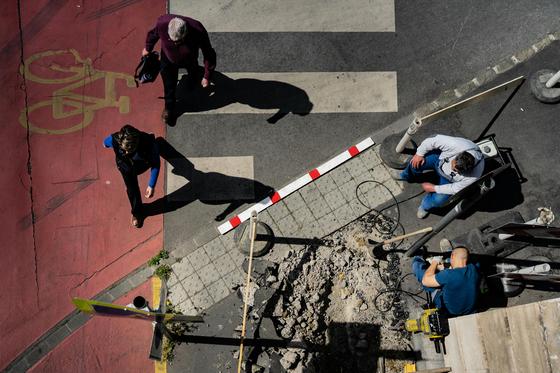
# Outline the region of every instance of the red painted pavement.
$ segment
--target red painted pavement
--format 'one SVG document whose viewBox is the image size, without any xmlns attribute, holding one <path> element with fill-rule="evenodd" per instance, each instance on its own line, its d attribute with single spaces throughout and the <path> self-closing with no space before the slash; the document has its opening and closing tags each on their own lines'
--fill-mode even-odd
<svg viewBox="0 0 560 373">
<path fill-rule="evenodd" d="M 152 334 L 152 324 L 148 321 L 133 319 L 127 319 L 95 316 L 91 318 L 84 326 L 67 338 L 53 351 L 40 360 L 30 371 L 34 373 L 83 372 L 115 372 L 154 373 L 154 362 L 148 359 Z M 124 305 L 129 304 L 136 295 L 141 295 L 150 301 L 152 299 L 151 280 L 113 303 Z"/>
<path fill-rule="evenodd" d="M 162 94 L 161 81 L 141 88 L 128 87 L 125 74 L 132 75 L 138 61 L 147 30 L 152 27 L 158 15 L 165 12 L 165 2 L 161 0 L 68 1 L 64 0 L 21 0 L 24 60 L 40 53 L 74 49 L 74 53 L 61 53 L 37 59 L 26 73 L 27 98 L 23 90 L 23 81 L 19 73 L 20 51 L 16 1 L 4 2 L 0 13 L 0 53 L 3 63 L 0 79 L 3 92 L 0 107 L 2 114 L 0 147 L 3 151 L 0 217 L 2 224 L 2 246 L 0 329 L 4 332 L 0 342 L 0 370 L 72 310 L 71 296 L 92 297 L 146 261 L 162 247 L 162 216 L 150 217 L 140 231 L 130 226 L 130 209 L 121 177 L 115 167 L 113 150 L 102 148 L 102 139 L 128 122 L 145 131 L 163 135 L 165 130 L 159 120 L 163 102 L 157 98 Z M 82 349 L 83 356 L 67 356 L 80 360 L 105 361 L 102 355 L 125 356 L 130 352 L 128 347 L 111 346 L 110 352 L 102 339 L 87 336 L 96 328 L 89 327 L 73 336 L 74 341 L 86 336 L 90 349 Z M 27 143 L 26 128 L 19 122 L 27 102 L 30 113 L 29 118 L 34 128 Z M 161 197 L 164 173 L 162 169 L 156 190 L 156 197 Z M 148 174 L 140 179 L 141 190 L 145 190 Z M 30 175 L 27 163 L 28 151 L 31 156 Z M 45 130 L 63 132 L 58 134 L 40 133 Z M 104 74 L 97 71 L 110 71 L 118 74 Z M 118 338 L 115 329 L 109 338 Z M 31 205 L 36 223 L 32 224 Z M 80 128 L 78 124 L 86 122 L 87 126 Z M 113 75 L 114 89 L 109 84 Z"/>
</svg>

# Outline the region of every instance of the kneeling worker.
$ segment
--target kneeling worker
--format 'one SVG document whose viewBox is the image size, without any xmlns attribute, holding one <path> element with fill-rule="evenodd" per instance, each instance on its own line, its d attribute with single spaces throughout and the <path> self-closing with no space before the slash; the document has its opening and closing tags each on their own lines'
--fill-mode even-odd
<svg viewBox="0 0 560 373">
<path fill-rule="evenodd" d="M 443 206 L 450 197 L 474 182 L 481 176 L 484 170 L 484 158 L 481 150 L 476 144 L 467 139 L 442 135 L 436 135 L 426 139 L 421 143 L 411 161 L 402 172 L 397 171 L 392 175 L 394 179 L 399 180 L 412 181 L 426 171 L 435 170 L 439 177 L 439 185 L 426 182 L 422 183 L 422 187 L 427 193 L 417 211 L 417 217 L 422 219 L 428 215 L 430 209 Z"/>
<path fill-rule="evenodd" d="M 432 294 L 433 301 L 437 308 L 450 315 L 467 315 L 475 312 L 478 297 L 480 276 L 477 267 L 473 264 L 468 263 L 468 250 L 463 247 L 459 247 L 452 250 L 450 261 L 450 268 L 444 269 L 441 261 L 442 257 L 432 257 L 429 265 L 426 261 L 419 256 L 414 257 L 412 264 L 412 270 L 416 278 L 424 287 L 424 289 Z"/>
</svg>

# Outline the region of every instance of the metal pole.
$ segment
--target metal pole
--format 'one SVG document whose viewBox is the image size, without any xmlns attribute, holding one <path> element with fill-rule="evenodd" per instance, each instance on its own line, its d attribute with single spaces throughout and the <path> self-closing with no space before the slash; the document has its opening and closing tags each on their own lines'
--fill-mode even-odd
<svg viewBox="0 0 560 373">
<path fill-rule="evenodd" d="M 495 182 L 491 177 L 480 185 L 478 193 L 471 199 L 463 199 L 434 226 L 432 231 L 423 236 L 418 240 L 406 251 L 405 256 L 410 257 L 415 255 L 417 251 L 419 251 L 422 246 L 464 212 L 470 209 L 474 205 L 495 186 Z"/>
<path fill-rule="evenodd" d="M 560 79 L 560 71 L 559 71 L 551 77 L 545 84 L 546 88 L 551 88 L 557 84 Z"/>
<path fill-rule="evenodd" d="M 248 308 L 248 303 L 250 288 L 252 265 L 253 253 L 254 247 L 254 243 L 256 236 L 257 211 L 252 211 L 251 216 L 251 236 L 249 258 L 245 291 L 243 312 L 242 327 L 240 341 L 240 348 L 239 352 L 237 372 L 241 373 L 243 357 L 244 342 L 246 331 L 246 320 Z"/>
</svg>

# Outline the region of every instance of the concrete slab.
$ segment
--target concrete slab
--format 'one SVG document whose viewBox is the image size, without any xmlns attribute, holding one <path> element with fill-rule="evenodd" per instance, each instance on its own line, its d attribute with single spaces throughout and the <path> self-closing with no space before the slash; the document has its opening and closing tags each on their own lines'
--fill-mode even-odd
<svg viewBox="0 0 560 373">
<path fill-rule="evenodd" d="M 176 14 L 187 14 L 195 18 L 208 20 L 204 24 L 210 32 L 395 32 L 395 8 L 393 0 L 352 0 L 345 2 L 327 1 L 329 2 L 288 0 L 281 3 L 273 0 L 267 0 L 255 2 L 241 1 L 227 1 L 223 0 L 211 3 L 200 0 L 188 2 L 170 2 L 170 12 Z"/>
<path fill-rule="evenodd" d="M 190 115 L 229 114 L 290 113 L 304 115 L 311 113 L 361 113 L 394 112 L 398 111 L 397 90 L 397 72 L 363 72 L 281 72 L 259 73 L 226 72 L 214 74 L 212 80 L 215 85 L 208 91 L 195 90 L 191 92 L 181 92 L 180 111 Z"/>
</svg>

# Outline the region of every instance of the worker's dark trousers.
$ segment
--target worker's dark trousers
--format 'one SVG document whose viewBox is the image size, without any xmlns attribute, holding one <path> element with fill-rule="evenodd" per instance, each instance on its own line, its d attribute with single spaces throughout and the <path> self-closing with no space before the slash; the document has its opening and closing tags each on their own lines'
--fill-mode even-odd
<svg viewBox="0 0 560 373">
<path fill-rule="evenodd" d="M 424 163 L 419 168 L 415 168 L 409 163 L 405 169 L 400 174 L 401 178 L 407 181 L 413 181 L 421 177 L 424 172 L 433 170 L 438 174 L 439 178 L 438 185 L 444 185 L 450 183 L 445 177 L 441 176 L 439 165 L 439 156 L 442 151 L 436 150 L 427 153 L 424 158 Z M 452 195 L 430 192 L 425 195 L 420 205 L 423 210 L 428 211 L 431 209 L 443 206 Z"/>
<path fill-rule="evenodd" d="M 137 176 L 141 174 L 147 170 L 150 166 L 143 164 L 134 164 L 134 167 L 129 171 L 124 171 L 120 170 L 122 176 L 126 187 L 127 194 L 131 207 L 131 212 L 133 216 L 139 217 L 143 217 L 143 206 L 141 193 L 139 187 L 138 180 Z"/>
<path fill-rule="evenodd" d="M 178 83 L 178 72 L 179 68 L 186 68 L 188 73 L 187 78 L 187 87 L 189 90 L 194 88 L 197 83 L 199 86 L 203 76 L 203 70 L 198 65 L 190 67 L 186 66 L 180 66 L 169 61 L 164 52 L 161 50 L 161 74 L 164 87 L 164 93 L 165 109 L 166 109 L 172 112 L 175 108 L 177 83 Z"/>
<path fill-rule="evenodd" d="M 412 264 L 412 271 L 414 275 L 425 291 L 432 293 L 432 300 L 436 306 L 441 309 L 443 308 L 442 292 L 437 288 L 430 288 L 422 285 L 422 279 L 426 270 L 430 264 L 419 256 L 414 256 Z"/>
</svg>

